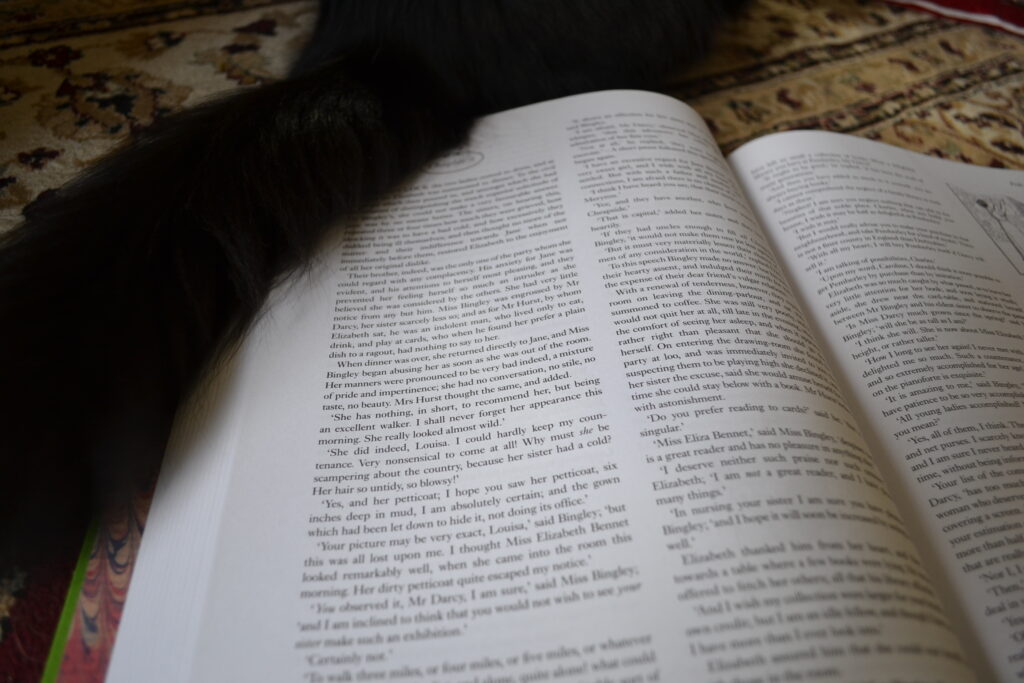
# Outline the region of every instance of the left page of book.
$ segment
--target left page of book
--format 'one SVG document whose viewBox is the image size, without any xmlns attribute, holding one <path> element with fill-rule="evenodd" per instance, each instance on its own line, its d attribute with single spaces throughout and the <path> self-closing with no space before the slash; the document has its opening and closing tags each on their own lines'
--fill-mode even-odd
<svg viewBox="0 0 1024 683">
<path fill-rule="evenodd" d="M 581 96 L 512 111 L 482 121 L 470 146 L 448 156 L 341 236 L 317 269 L 281 288 L 243 352 L 214 419 L 170 463 L 161 481 L 111 669 L 111 680 L 656 680 L 667 677 L 714 681 L 737 675 L 874 680 L 971 681 L 962 652 L 779 266 L 701 119 L 684 105 L 661 95 L 627 92 Z"/>
</svg>

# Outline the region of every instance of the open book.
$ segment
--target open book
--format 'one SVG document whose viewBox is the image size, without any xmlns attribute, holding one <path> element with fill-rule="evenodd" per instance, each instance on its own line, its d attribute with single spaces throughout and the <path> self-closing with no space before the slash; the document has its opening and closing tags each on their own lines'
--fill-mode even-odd
<svg viewBox="0 0 1024 683">
<path fill-rule="evenodd" d="M 963 166 L 832 133 L 796 132 L 763 137 L 723 159 L 699 116 L 675 99 L 639 91 L 576 96 L 506 112 L 481 120 L 470 146 L 447 156 L 337 239 L 314 270 L 279 288 L 256 330 L 180 424 L 156 493 L 108 677 L 114 681 L 709 681 L 1023 681 L 1024 671 L 1024 173 Z"/>
</svg>

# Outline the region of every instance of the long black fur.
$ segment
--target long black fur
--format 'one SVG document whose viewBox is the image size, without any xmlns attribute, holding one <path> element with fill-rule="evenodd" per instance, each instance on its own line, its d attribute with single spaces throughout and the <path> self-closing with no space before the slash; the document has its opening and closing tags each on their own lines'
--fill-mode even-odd
<svg viewBox="0 0 1024 683">
<path fill-rule="evenodd" d="M 740 2 L 707 0 L 322 0 L 315 33 L 286 80 L 244 91 L 162 120 L 72 182 L 26 208 L 24 222 L 0 238 L 0 564 L 15 550 L 46 550 L 78 531 L 91 510 L 123 504 L 161 456 L 175 410 L 213 356 L 237 339 L 256 314 L 275 282 L 310 259 L 327 227 L 352 216 L 442 152 L 462 142 L 477 115 L 587 90 L 656 87 L 669 70 L 695 58 L 705 50 L 713 26 Z"/>
</svg>

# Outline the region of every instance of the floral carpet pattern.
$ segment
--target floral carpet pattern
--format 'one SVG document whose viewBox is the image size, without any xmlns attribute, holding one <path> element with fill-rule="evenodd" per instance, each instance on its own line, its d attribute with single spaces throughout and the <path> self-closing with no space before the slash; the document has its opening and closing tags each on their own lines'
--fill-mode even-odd
<svg viewBox="0 0 1024 683">
<path fill-rule="evenodd" d="M 35 43 L 48 42 L 62 38 L 90 33 L 124 29 L 131 26 L 152 24 L 172 20 L 274 4 L 275 0 L 73 0 L 6 0 L 0 8 L 0 48 Z"/>
<path fill-rule="evenodd" d="M 244 0 L 237 2 L 89 2 L 122 12 L 88 20 L 61 15 L 40 17 L 41 30 L 69 32 L 77 24 L 83 34 L 44 44 L 25 38 L 25 44 L 0 50 L 0 200 L 0 230 L 17 222 L 21 207 L 46 189 L 56 187 L 137 130 L 170 113 L 232 88 L 259 84 L 282 74 L 307 34 L 316 13 L 312 2 L 279 3 L 261 10 L 230 13 L 178 21 L 163 21 L 167 15 L 181 13 L 188 4 L 201 11 L 233 5 L 270 4 Z M 130 12 L 131 5 L 146 6 L 156 23 L 132 28 L 96 32 L 93 26 L 123 19 L 133 24 L 141 12 Z M 79 3 L 25 2 L 12 4 L 39 5 L 41 13 L 55 5 L 79 8 Z M 0 25 L 10 26 L 13 20 L 0 14 Z"/>
<path fill-rule="evenodd" d="M 746 13 L 720 32 L 715 50 L 703 64 L 673 76 L 664 91 L 693 105 L 705 118 L 725 152 L 770 132 L 806 128 L 830 130 L 867 137 L 936 156 L 986 166 L 1024 168 L 1024 39 L 869 0 L 753 0 Z M 0 5 L 0 231 L 17 224 L 22 208 L 48 189 L 54 188 L 158 118 L 235 88 L 255 86 L 281 76 L 312 27 L 316 5 L 310 0 L 9 0 Z M 102 681 L 121 612 L 149 501 L 142 495 L 134 511 L 101 527 L 92 552 L 67 643 L 59 681 Z M 38 679 L 70 575 L 70 564 L 40 575 L 13 574 L 0 579 L 0 682 Z"/>
</svg>

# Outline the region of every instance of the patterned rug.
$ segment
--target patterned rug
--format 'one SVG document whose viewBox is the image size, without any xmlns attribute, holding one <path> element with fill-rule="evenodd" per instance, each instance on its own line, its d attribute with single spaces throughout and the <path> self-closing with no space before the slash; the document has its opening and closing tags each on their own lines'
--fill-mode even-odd
<svg viewBox="0 0 1024 683">
<path fill-rule="evenodd" d="M 1024 39 L 866 0 L 755 0 L 745 15 L 721 32 L 716 49 L 704 64 L 676 75 L 665 90 L 697 107 L 726 151 L 768 132 L 802 128 L 824 129 L 868 137 L 932 155 L 981 165 L 1024 168 Z M 0 231 L 17 223 L 21 208 L 48 188 L 56 187 L 140 128 L 162 116 L 233 88 L 254 86 L 281 75 L 310 29 L 316 8 L 312 0 L 199 0 L 174 2 L 167 0 L 7 0 L 0 8 Z M 101 681 L 120 616 L 148 505 L 144 495 L 133 513 L 100 528 L 83 578 L 59 674 L 60 681 Z M 0 681 L 38 680 L 75 558 L 31 577 L 22 570 L 0 580 Z"/>
<path fill-rule="evenodd" d="M 666 91 L 695 106 L 707 119 L 725 151 L 769 132 L 806 128 L 851 133 L 931 155 L 987 166 L 1024 168 L 1024 41 L 1014 36 L 878 3 L 837 0 L 763 0 L 753 3 L 746 15 L 722 34 L 711 58 L 697 69 L 682 73 Z"/>
<path fill-rule="evenodd" d="M 21 45 L 0 51 L 0 230 L 17 222 L 21 207 L 47 188 L 57 186 L 136 130 L 167 114 L 232 88 L 259 84 L 282 74 L 305 37 L 316 13 L 312 2 L 278 2 L 250 0 L 192 2 L 98 1 L 92 2 L 15 2 L 8 5 L 25 6 Z M 218 11 L 222 14 L 180 21 L 165 21 L 169 17 Z M 61 41 L 45 42 L 34 40 L 36 33 L 65 35 Z M 267 10 L 224 13 L 252 5 L 280 5 Z M 0 25 L 12 26 L 15 17 L 5 5 Z M 30 5 L 38 15 L 32 29 Z M 84 14 L 95 5 L 98 13 Z"/>
<path fill-rule="evenodd" d="M 0 11 L 0 48 L 44 42 L 90 33 L 105 32 L 189 17 L 227 12 L 252 7 L 274 4 L 275 0 L 78 0 L 71 2 L 64 0 L 6 0 Z"/>
</svg>

